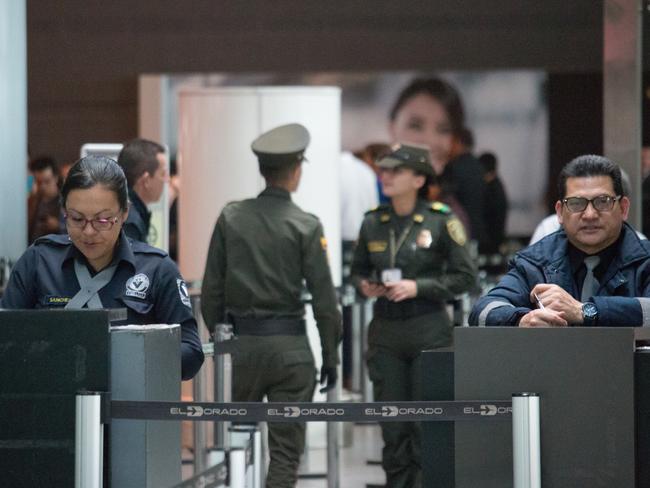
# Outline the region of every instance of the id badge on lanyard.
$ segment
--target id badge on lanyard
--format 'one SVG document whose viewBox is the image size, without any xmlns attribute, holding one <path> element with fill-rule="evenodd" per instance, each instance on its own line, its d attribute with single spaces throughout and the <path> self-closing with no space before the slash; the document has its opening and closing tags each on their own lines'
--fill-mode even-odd
<svg viewBox="0 0 650 488">
<path fill-rule="evenodd" d="M 396 256 L 399 250 L 404 243 L 413 225 L 412 221 L 402 232 L 396 243 L 394 228 L 389 229 L 390 257 L 390 268 L 383 270 L 381 274 L 381 280 L 385 283 L 399 281 L 402 279 L 402 270 L 396 267 Z"/>
</svg>

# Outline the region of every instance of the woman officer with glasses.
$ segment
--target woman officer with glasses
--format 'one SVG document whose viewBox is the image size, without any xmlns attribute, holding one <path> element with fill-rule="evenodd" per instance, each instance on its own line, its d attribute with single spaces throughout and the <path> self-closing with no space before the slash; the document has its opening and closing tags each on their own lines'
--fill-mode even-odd
<svg viewBox="0 0 650 488">
<path fill-rule="evenodd" d="M 182 379 L 187 380 L 194 376 L 203 362 L 202 349 L 186 286 L 175 264 L 164 251 L 127 238 L 121 229 L 128 215 L 127 183 L 123 171 L 114 160 L 101 156 L 88 156 L 78 161 L 71 169 L 61 191 L 68 235 L 50 235 L 37 239 L 16 263 L 0 303 L 0 308 L 11 309 L 56 308 L 78 309 L 85 308 L 126 308 L 128 314 L 124 324 L 179 323 L 181 328 Z"/>
</svg>

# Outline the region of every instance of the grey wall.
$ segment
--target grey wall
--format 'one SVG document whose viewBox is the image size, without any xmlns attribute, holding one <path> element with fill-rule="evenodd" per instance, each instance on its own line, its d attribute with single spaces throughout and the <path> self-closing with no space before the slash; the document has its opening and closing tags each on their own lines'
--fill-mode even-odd
<svg viewBox="0 0 650 488">
<path fill-rule="evenodd" d="M 391 0 L 332 2 L 313 1 L 215 0 L 136 2 L 117 0 L 110 2 L 71 0 L 62 1 L 30 0 L 28 4 L 29 138 L 33 153 L 51 153 L 60 159 L 75 159 L 82 142 L 120 141 L 137 135 L 137 75 L 146 72 L 191 72 L 429 70 L 512 68 L 542 68 L 554 73 L 600 73 L 602 61 L 602 1 L 586 0 L 524 0 L 480 1 L 476 0 L 395 2 Z"/>
</svg>

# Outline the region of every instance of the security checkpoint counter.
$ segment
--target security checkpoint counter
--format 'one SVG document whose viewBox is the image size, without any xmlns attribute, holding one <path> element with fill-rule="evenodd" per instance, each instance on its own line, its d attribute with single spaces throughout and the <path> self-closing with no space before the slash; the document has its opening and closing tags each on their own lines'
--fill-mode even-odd
<svg viewBox="0 0 650 488">
<path fill-rule="evenodd" d="M 0 418 L 0 469 L 3 473 L 2 486 L 75 486 L 75 396 L 79 391 L 113 392 L 113 399 L 178 401 L 180 397 L 180 329 L 177 325 L 168 326 L 122 327 L 109 330 L 110 320 L 124 320 L 119 311 L 95 310 L 65 311 L 61 310 L 0 311 L 0 404 L 3 414 Z M 108 424 L 104 434 L 108 438 L 103 481 L 114 488 L 171 486 L 180 481 L 180 423 L 115 419 Z"/>
<path fill-rule="evenodd" d="M 180 339 L 180 325 L 142 325 L 111 327 L 111 393 L 114 400 L 179 401 L 181 386 Z M 176 422 L 113 419 L 109 425 L 111 486 L 117 488 L 133 486 L 148 488 L 171 486 L 181 481 L 181 424 Z"/>
</svg>

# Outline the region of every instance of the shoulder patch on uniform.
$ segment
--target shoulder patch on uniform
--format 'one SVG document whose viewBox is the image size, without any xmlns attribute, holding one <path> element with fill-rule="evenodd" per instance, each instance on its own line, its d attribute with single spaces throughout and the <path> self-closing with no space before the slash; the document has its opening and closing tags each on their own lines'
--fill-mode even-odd
<svg viewBox="0 0 650 488">
<path fill-rule="evenodd" d="M 385 223 L 390 221 L 390 214 L 386 213 L 385 214 L 381 214 L 379 218 L 380 220 L 380 222 Z"/>
<path fill-rule="evenodd" d="M 67 234 L 51 234 L 43 236 L 37 238 L 34 242 L 34 244 L 43 244 L 45 243 L 50 244 L 54 244 L 62 246 L 68 246 L 72 244 L 71 240 Z"/>
<path fill-rule="evenodd" d="M 413 215 L 413 221 L 417 223 L 422 223 L 424 220 L 424 216 L 421 214 L 417 213 Z"/>
<path fill-rule="evenodd" d="M 189 294 L 186 283 L 183 279 L 177 278 L 177 285 L 181 302 L 186 306 L 191 309 L 191 302 Z"/>
<path fill-rule="evenodd" d="M 321 236 L 320 240 L 321 246 L 324 251 L 327 251 L 327 239 L 323 236 Z"/>
<path fill-rule="evenodd" d="M 450 236 L 455 242 L 461 246 L 465 245 L 467 239 L 465 229 L 463 225 L 458 218 L 454 217 L 449 219 L 446 224 L 447 230 Z"/>
<path fill-rule="evenodd" d="M 433 202 L 430 207 L 430 209 L 436 212 L 444 214 L 450 214 L 451 210 L 449 206 L 441 202 Z"/>
</svg>

